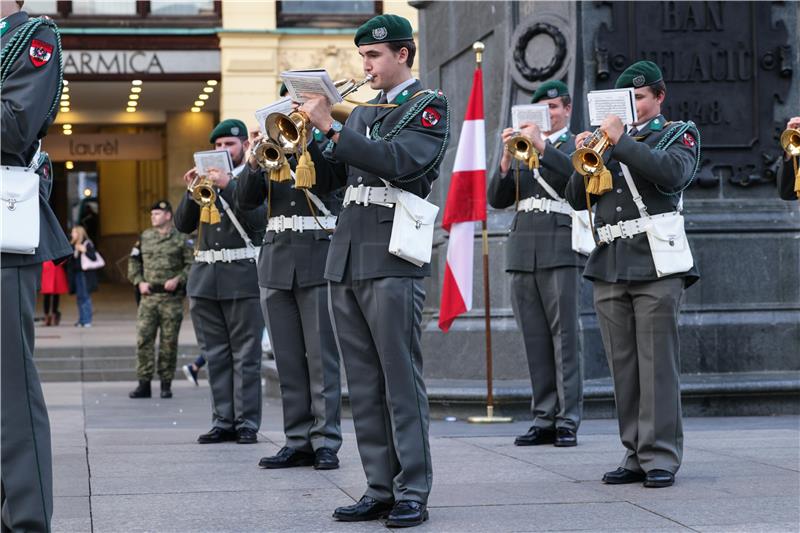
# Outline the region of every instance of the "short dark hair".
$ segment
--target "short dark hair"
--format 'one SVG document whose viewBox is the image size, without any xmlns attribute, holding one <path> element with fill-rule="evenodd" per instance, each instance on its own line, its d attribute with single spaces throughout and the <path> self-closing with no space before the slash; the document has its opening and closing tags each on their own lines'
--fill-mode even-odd
<svg viewBox="0 0 800 533">
<path fill-rule="evenodd" d="M 648 87 L 654 96 L 657 97 L 661 95 L 666 95 L 666 86 L 663 80 L 659 81 L 648 86 Z"/>
<path fill-rule="evenodd" d="M 571 105 L 571 96 L 567 94 L 560 97 L 563 106 L 565 107 L 569 105 Z"/>
<path fill-rule="evenodd" d="M 24 0 L 16 0 L 16 3 L 20 9 L 22 9 L 24 5 Z"/>
<path fill-rule="evenodd" d="M 406 48 L 408 51 L 408 56 L 406 61 L 406 65 L 410 68 L 413 67 L 416 51 L 416 46 L 414 40 L 408 40 L 406 41 L 392 41 L 386 43 L 390 50 L 394 53 L 399 53 L 402 48 Z"/>
</svg>

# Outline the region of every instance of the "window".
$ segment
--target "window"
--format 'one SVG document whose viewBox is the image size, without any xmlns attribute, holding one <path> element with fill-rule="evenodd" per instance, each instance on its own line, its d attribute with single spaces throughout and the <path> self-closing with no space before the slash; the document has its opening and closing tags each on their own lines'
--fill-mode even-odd
<svg viewBox="0 0 800 533">
<path fill-rule="evenodd" d="M 26 0 L 23 7 L 25 11 L 32 15 L 38 15 L 42 14 L 53 15 L 57 13 L 57 3 L 55 0 L 51 1 L 47 0 Z"/>
<path fill-rule="evenodd" d="M 137 6 L 135 0 L 124 1 L 116 0 L 112 1 L 106 0 L 81 0 L 72 2 L 72 14 L 85 16 L 88 15 L 112 15 L 135 16 L 137 13 Z"/>
<path fill-rule="evenodd" d="M 350 28 L 358 26 L 378 14 L 382 13 L 382 2 L 369 0 L 341 0 L 337 1 L 325 0 L 280 0 L 276 3 L 278 27 L 285 27 Z"/>
<path fill-rule="evenodd" d="M 213 15 L 215 12 L 214 0 L 202 1 L 155 0 L 150 0 L 150 14 L 153 16 L 182 16 Z"/>
</svg>

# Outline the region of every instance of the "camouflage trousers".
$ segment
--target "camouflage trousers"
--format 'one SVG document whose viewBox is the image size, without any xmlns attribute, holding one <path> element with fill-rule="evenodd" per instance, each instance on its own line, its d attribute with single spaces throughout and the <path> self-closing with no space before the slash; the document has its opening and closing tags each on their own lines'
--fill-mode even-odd
<svg viewBox="0 0 800 533">
<path fill-rule="evenodd" d="M 163 380 L 172 380 L 174 376 L 177 357 L 178 338 L 183 316 L 183 294 L 178 295 L 162 294 L 142 295 L 138 309 L 137 322 L 137 375 L 139 380 L 149 380 L 153 378 L 155 367 L 155 344 L 156 336 L 160 329 L 158 372 L 159 378 Z"/>
</svg>

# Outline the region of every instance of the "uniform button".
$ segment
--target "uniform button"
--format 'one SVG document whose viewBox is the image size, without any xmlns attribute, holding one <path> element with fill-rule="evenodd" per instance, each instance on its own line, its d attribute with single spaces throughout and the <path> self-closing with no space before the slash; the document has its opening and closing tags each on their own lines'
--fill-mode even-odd
<svg viewBox="0 0 800 533">
<path fill-rule="evenodd" d="M 218 232 L 222 231 L 221 230 L 221 228 L 217 227 L 216 230 Z"/>
<path fill-rule="evenodd" d="M 363 177 L 358 176 L 360 177 L 357 178 L 357 182 L 360 183 L 363 181 Z"/>
<path fill-rule="evenodd" d="M 616 193 L 619 194 L 623 193 L 622 192 L 622 190 L 623 189 L 620 188 L 616 189 Z"/>
<path fill-rule="evenodd" d="M 219 243 L 217 242 L 215 242 L 215 246 L 219 246 Z"/>
<path fill-rule="evenodd" d="M 620 171 L 619 173 L 618 171 L 618 176 L 622 176 L 624 175 L 622 171 Z"/>
<path fill-rule="evenodd" d="M 616 208 L 616 212 L 620 212 L 622 211 L 622 207 L 621 206 L 617 206 Z"/>
<path fill-rule="evenodd" d="M 296 202 L 295 201 L 291 201 L 290 204 L 291 206 L 295 206 L 296 204 Z"/>
</svg>

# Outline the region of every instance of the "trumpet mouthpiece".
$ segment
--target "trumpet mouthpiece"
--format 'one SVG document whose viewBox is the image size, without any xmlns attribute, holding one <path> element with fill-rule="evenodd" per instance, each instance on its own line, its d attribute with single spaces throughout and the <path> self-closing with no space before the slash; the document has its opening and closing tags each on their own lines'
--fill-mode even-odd
<svg viewBox="0 0 800 533">
<path fill-rule="evenodd" d="M 366 77 L 366 81 L 372 81 L 373 77 L 374 76 L 370 74 L 366 74 L 365 79 Z"/>
</svg>

